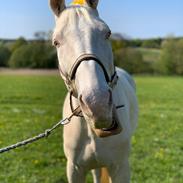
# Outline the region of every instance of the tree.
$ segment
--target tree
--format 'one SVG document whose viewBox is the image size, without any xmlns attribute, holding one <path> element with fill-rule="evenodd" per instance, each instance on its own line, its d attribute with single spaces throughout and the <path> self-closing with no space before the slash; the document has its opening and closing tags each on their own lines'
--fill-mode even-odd
<svg viewBox="0 0 183 183">
<path fill-rule="evenodd" d="M 114 52 L 121 49 L 126 47 L 127 45 L 126 41 L 124 40 L 111 40 L 112 48 L 113 52 Z"/>
<path fill-rule="evenodd" d="M 179 75 L 183 75 L 183 39 L 177 41 L 176 50 L 175 61 L 174 62 L 176 63 L 174 63 L 176 67 L 176 73 Z"/>
<path fill-rule="evenodd" d="M 143 57 L 141 53 L 137 50 L 133 48 L 124 48 L 115 52 L 114 53 L 114 57 L 115 65 L 116 65 L 126 70 L 130 73 L 132 74 L 135 73 L 145 73 L 149 71 L 149 67 L 148 63 L 147 63 L 143 61 Z"/>
<path fill-rule="evenodd" d="M 158 68 L 159 73 L 168 74 L 177 74 L 182 75 L 183 73 L 183 39 L 178 40 L 173 38 L 167 38 L 162 44 L 162 50 L 159 62 L 158 62 L 156 67 Z"/>
<path fill-rule="evenodd" d="M 52 33 L 52 31 L 45 32 L 43 31 L 37 31 L 39 32 L 35 32 L 34 35 L 35 39 L 41 41 L 43 41 L 50 40 Z"/>
<path fill-rule="evenodd" d="M 142 40 L 138 39 L 131 39 L 129 40 L 128 41 L 128 46 L 131 47 L 135 47 L 133 48 L 137 47 L 141 47 L 143 42 Z"/>
<path fill-rule="evenodd" d="M 17 67 L 24 68 L 53 68 L 57 67 L 57 60 L 56 51 L 50 46 L 45 43 L 37 42 L 35 43 L 31 43 L 27 45 L 25 45 L 19 48 L 13 52 L 12 57 L 11 55 L 10 61 L 9 63 L 10 67 L 19 68 Z"/>
<path fill-rule="evenodd" d="M 8 65 L 8 61 L 10 57 L 11 53 L 8 48 L 7 48 L 2 45 L 0 47 L 0 67 L 6 67 Z"/>
<path fill-rule="evenodd" d="M 22 37 L 19 38 L 12 44 L 10 50 L 11 48 L 12 53 L 13 52 L 20 47 L 24 45 L 28 44 L 26 40 Z"/>
<path fill-rule="evenodd" d="M 152 39 L 144 40 L 142 44 L 142 47 L 147 48 L 160 48 L 161 46 L 161 39 L 159 38 L 155 39 Z"/>
</svg>

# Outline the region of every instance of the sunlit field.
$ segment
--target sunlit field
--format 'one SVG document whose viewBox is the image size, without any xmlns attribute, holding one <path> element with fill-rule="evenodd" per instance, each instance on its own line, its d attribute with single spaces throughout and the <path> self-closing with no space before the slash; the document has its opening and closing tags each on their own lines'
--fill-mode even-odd
<svg viewBox="0 0 183 183">
<path fill-rule="evenodd" d="M 139 76 L 135 78 L 137 85 L 137 93 L 140 106 L 140 115 L 138 128 L 132 140 L 132 150 L 130 159 L 132 172 L 132 183 L 182 183 L 183 177 L 183 78 L 175 77 L 151 77 Z M 56 75 L 49 76 L 27 75 L 0 75 L 0 147 L 6 146 L 28 137 L 34 136 L 50 127 L 62 117 L 61 113 L 66 89 L 60 77 Z M 22 148 L 4 154 L 0 154 L 0 183 L 66 183 L 66 160 L 63 152 L 62 143 L 62 130 L 61 128 L 48 138 Z M 91 176 L 87 182 L 91 183 Z"/>
</svg>

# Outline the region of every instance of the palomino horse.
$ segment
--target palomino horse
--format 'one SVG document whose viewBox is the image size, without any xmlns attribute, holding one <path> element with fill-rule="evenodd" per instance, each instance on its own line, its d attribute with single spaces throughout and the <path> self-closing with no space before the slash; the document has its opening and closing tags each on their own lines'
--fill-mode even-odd
<svg viewBox="0 0 183 183">
<path fill-rule="evenodd" d="M 76 107 L 80 105 L 81 113 L 73 117 L 70 123 L 64 127 L 64 151 L 67 158 L 67 175 L 69 183 L 84 183 L 87 172 L 92 170 L 93 178 L 95 183 L 126 183 L 130 182 L 130 173 L 128 160 L 130 149 L 130 139 L 136 127 L 137 122 L 138 110 L 137 102 L 135 94 L 135 84 L 132 78 L 123 70 L 114 67 L 113 61 L 113 57 L 109 39 L 111 33 L 109 27 L 100 18 L 97 10 L 98 0 L 75 0 L 71 6 L 65 7 L 65 0 L 50 0 L 51 7 L 55 15 L 56 27 L 53 33 L 53 43 L 57 49 L 60 71 L 62 77 L 69 91 L 64 104 L 63 113 L 64 117 L 68 117 Z"/>
</svg>

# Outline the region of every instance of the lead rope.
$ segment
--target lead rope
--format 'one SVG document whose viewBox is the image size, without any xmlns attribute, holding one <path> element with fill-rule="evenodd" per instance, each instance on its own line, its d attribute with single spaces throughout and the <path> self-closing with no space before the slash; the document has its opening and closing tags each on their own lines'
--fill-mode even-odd
<svg viewBox="0 0 183 183">
<path fill-rule="evenodd" d="M 51 128 L 50 129 L 46 129 L 45 132 L 40 134 L 36 136 L 22 141 L 12 145 L 8 146 L 4 148 L 0 149 L 0 154 L 4 153 L 17 148 L 20 147 L 24 146 L 28 144 L 30 144 L 43 138 L 46 138 L 50 136 L 54 130 L 61 126 L 62 125 L 66 125 L 70 122 L 73 117 L 73 116 L 77 115 L 81 112 L 80 107 L 79 105 L 72 113 L 69 117 L 62 120 L 61 120 Z"/>
</svg>

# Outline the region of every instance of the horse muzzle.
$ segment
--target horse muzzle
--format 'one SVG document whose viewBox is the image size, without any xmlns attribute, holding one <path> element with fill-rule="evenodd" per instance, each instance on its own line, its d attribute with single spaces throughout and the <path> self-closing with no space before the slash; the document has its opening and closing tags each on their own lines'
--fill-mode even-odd
<svg viewBox="0 0 183 183">
<path fill-rule="evenodd" d="M 120 134 L 121 133 L 123 129 L 121 125 L 118 117 L 117 110 L 115 106 L 113 106 L 113 118 L 112 125 L 108 128 L 99 129 L 93 128 L 92 129 L 97 136 L 98 137 L 103 138 L 111 136 Z"/>
</svg>

